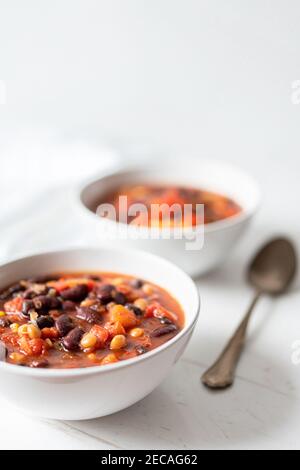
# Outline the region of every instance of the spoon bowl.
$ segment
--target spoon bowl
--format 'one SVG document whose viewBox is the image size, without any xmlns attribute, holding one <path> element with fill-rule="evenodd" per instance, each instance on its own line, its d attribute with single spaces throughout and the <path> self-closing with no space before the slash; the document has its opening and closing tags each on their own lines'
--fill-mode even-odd
<svg viewBox="0 0 300 470">
<path fill-rule="evenodd" d="M 248 281 L 261 293 L 265 293 L 271 295 L 278 295 L 282 293 L 288 288 L 295 276 L 297 268 L 297 255 L 294 246 L 288 239 L 283 238 L 279 238 L 270 241 L 260 250 L 253 260 L 249 267 L 248 274 Z"/>
</svg>

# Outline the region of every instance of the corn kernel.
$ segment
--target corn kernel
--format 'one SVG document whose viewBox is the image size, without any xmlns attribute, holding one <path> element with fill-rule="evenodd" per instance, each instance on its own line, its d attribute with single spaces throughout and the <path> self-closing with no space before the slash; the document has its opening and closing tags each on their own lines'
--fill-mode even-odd
<svg viewBox="0 0 300 470">
<path fill-rule="evenodd" d="M 82 301 L 80 305 L 82 307 L 90 307 L 96 303 L 97 301 L 94 299 L 87 299 L 83 301 Z"/>
<path fill-rule="evenodd" d="M 116 335 L 111 341 L 110 345 L 110 349 L 113 350 L 118 350 L 122 348 L 126 345 L 126 337 L 123 335 Z"/>
<path fill-rule="evenodd" d="M 89 349 L 95 346 L 97 342 L 97 338 L 94 334 L 90 333 L 86 333 L 82 338 L 80 344 L 83 350 L 84 349 Z"/>
<path fill-rule="evenodd" d="M 124 279 L 120 277 L 117 278 L 113 279 L 112 278 L 111 283 L 112 285 L 116 286 L 120 285 L 124 283 Z"/>
<path fill-rule="evenodd" d="M 50 338 L 46 338 L 46 340 L 45 341 L 48 347 L 51 348 L 53 347 L 53 343 Z"/>
<path fill-rule="evenodd" d="M 15 333 L 19 332 L 18 331 L 18 329 L 20 325 L 17 323 L 13 323 L 10 325 L 10 329 Z"/>
<path fill-rule="evenodd" d="M 29 325 L 27 330 L 28 334 L 31 339 L 39 338 L 41 335 L 41 330 L 36 326 L 32 324 Z"/>
<path fill-rule="evenodd" d="M 14 352 L 10 354 L 9 357 L 13 362 L 18 363 L 23 363 L 24 359 L 24 355 L 20 353 L 16 352 Z"/>
<path fill-rule="evenodd" d="M 97 357 L 95 353 L 89 353 L 87 356 L 89 360 L 93 361 L 93 362 L 97 360 Z"/>
<path fill-rule="evenodd" d="M 0 311 L 0 317 L 4 316 L 7 314 L 3 311 Z"/>
<path fill-rule="evenodd" d="M 26 324 L 22 324 L 24 325 L 19 326 L 18 330 L 18 334 L 19 336 L 23 336 L 28 334 L 28 325 Z"/>
<path fill-rule="evenodd" d="M 139 309 L 143 311 L 147 308 L 148 304 L 146 300 L 142 298 L 141 298 L 134 300 L 134 305 L 139 308 Z"/>
<path fill-rule="evenodd" d="M 102 361 L 101 362 L 102 365 L 104 365 L 112 363 L 118 362 L 118 360 L 114 353 L 111 353 L 104 357 Z"/>
<path fill-rule="evenodd" d="M 149 284 L 144 284 L 142 288 L 143 292 L 147 295 L 152 295 L 154 291 L 152 286 Z"/>
<path fill-rule="evenodd" d="M 131 335 L 129 336 L 136 338 L 140 337 L 144 335 L 144 330 L 141 328 L 135 328 L 131 330 L 130 330 L 129 334 Z"/>
</svg>

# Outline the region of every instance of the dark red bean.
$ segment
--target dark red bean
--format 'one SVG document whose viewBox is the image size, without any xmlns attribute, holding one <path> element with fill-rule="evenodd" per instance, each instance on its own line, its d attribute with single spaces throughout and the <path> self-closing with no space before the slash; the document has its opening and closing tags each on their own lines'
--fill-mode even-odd
<svg viewBox="0 0 300 470">
<path fill-rule="evenodd" d="M 67 314 L 63 314 L 56 320 L 55 325 L 60 335 L 60 336 L 64 336 L 68 334 L 74 327 L 73 321 L 72 320 Z"/>
<path fill-rule="evenodd" d="M 68 300 L 66 301 L 64 301 L 62 306 L 64 311 L 71 311 L 71 310 L 75 311 L 76 307 L 76 303 Z"/>
<path fill-rule="evenodd" d="M 127 300 L 126 296 L 122 293 L 120 292 L 116 292 L 114 296 L 114 300 L 117 304 L 124 305 L 126 304 Z"/>
<path fill-rule="evenodd" d="M 131 311 L 136 314 L 135 315 L 139 317 L 143 315 L 143 311 L 139 308 L 133 304 L 129 304 L 131 303 L 125 305 L 127 309 L 131 310 Z"/>
<path fill-rule="evenodd" d="M 76 302 L 82 301 L 83 300 L 87 297 L 88 293 L 88 289 L 87 285 L 83 284 L 82 284 L 71 288 L 63 290 L 60 294 L 63 299 L 64 300 L 68 300 Z"/>
<path fill-rule="evenodd" d="M 24 298 L 28 299 L 32 299 L 36 297 L 41 296 L 47 295 L 49 291 L 49 287 L 44 285 L 38 285 L 30 287 L 24 292 Z"/>
<path fill-rule="evenodd" d="M 17 283 L 4 290 L 3 289 L 0 293 L 0 300 L 4 301 L 8 299 L 14 294 L 21 292 L 25 290 L 25 287 L 19 283 Z"/>
<path fill-rule="evenodd" d="M 161 317 L 159 318 L 160 322 L 161 323 L 166 325 L 170 325 L 174 324 L 169 318 L 165 317 Z"/>
<path fill-rule="evenodd" d="M 97 289 L 97 297 L 100 301 L 102 305 L 105 305 L 114 300 L 114 295 L 116 291 L 115 287 L 113 285 L 107 284 L 106 284 L 99 286 Z"/>
<path fill-rule="evenodd" d="M 80 341 L 84 333 L 84 332 L 80 327 L 76 327 L 68 333 L 68 335 L 64 337 L 62 343 L 65 348 L 65 349 L 73 351 L 78 349 Z"/>
<path fill-rule="evenodd" d="M 34 368 L 45 368 L 49 366 L 49 362 L 45 359 L 41 359 L 39 360 L 33 360 L 29 365 L 29 367 Z"/>
<path fill-rule="evenodd" d="M 50 310 L 53 310 L 60 309 L 62 305 L 61 301 L 59 298 L 50 296 L 39 296 L 35 298 L 34 297 L 33 302 L 35 310 L 39 313 L 46 313 Z"/>
<path fill-rule="evenodd" d="M 39 316 L 36 321 L 37 325 L 40 329 L 47 328 L 51 328 L 55 323 L 53 318 L 49 315 L 41 315 L 43 316 Z"/>
<path fill-rule="evenodd" d="M 138 279 L 134 279 L 129 282 L 130 286 L 134 288 L 135 289 L 139 289 L 143 286 L 144 282 L 142 280 Z"/>
<path fill-rule="evenodd" d="M 168 325 L 161 327 L 155 329 L 151 334 L 152 337 L 159 337 L 177 331 L 177 328 L 175 324 L 171 324 L 173 325 Z"/>
<path fill-rule="evenodd" d="M 29 282 L 34 283 L 43 284 L 51 281 L 55 281 L 59 280 L 60 276 L 54 275 L 39 275 L 41 276 L 36 276 L 29 279 Z"/>
<path fill-rule="evenodd" d="M 100 323 L 101 321 L 101 316 L 97 311 L 92 309 L 88 307 L 77 307 L 76 312 L 76 317 L 87 322 L 92 324 L 95 323 Z"/>
<path fill-rule="evenodd" d="M 30 311 L 35 309 L 35 307 L 32 300 L 24 300 L 22 304 L 22 312 L 23 316 L 28 317 L 29 317 L 30 313 Z"/>
<path fill-rule="evenodd" d="M 101 282 L 101 277 L 99 275 L 95 275 L 91 274 L 93 275 L 87 275 L 86 277 L 91 280 L 98 282 Z"/>
<path fill-rule="evenodd" d="M 7 318 L 0 318 L 0 327 L 5 328 L 9 327 L 11 323 L 11 321 Z"/>
</svg>

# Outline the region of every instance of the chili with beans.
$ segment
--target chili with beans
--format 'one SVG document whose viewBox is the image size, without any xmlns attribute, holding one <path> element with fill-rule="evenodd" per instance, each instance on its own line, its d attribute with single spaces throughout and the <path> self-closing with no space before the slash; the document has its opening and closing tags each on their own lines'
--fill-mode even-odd
<svg viewBox="0 0 300 470">
<path fill-rule="evenodd" d="M 137 225 L 167 227 L 185 226 L 189 227 L 204 223 L 207 224 L 232 217 L 242 212 L 242 209 L 238 203 L 231 199 L 223 195 L 200 189 L 195 189 L 187 187 L 160 185 L 140 185 L 138 186 L 127 186 L 119 188 L 108 196 L 103 202 L 112 204 L 115 209 L 117 220 L 124 220 L 124 216 L 128 216 L 124 212 L 124 206 L 120 202 L 120 196 L 127 196 L 127 209 L 135 204 L 142 205 L 147 209 L 144 212 L 140 211 L 136 217 L 128 218 L 128 222 Z M 196 208 L 197 204 L 204 204 L 204 220 L 197 220 L 197 215 Z M 192 210 L 183 217 L 184 211 L 184 206 L 188 204 L 191 205 Z M 160 205 L 159 210 L 154 213 L 150 210 L 152 205 Z M 178 208 L 171 212 L 167 209 L 175 205 Z"/>
<path fill-rule="evenodd" d="M 141 355 L 163 344 L 178 334 L 184 323 L 184 315 L 180 306 L 174 298 L 163 289 L 151 283 L 128 276 L 110 273 L 90 274 L 83 273 L 73 274 L 56 275 L 21 281 L 0 292 L 0 340 L 6 349 L 6 362 L 29 367 L 70 368 L 87 367 L 113 363 Z"/>
</svg>

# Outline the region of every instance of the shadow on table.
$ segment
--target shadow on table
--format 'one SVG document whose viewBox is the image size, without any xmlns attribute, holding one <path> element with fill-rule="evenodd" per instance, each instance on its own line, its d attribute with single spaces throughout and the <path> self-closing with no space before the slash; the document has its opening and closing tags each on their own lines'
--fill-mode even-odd
<svg viewBox="0 0 300 470">
<path fill-rule="evenodd" d="M 180 361 L 161 386 L 140 402 L 117 414 L 95 420 L 69 423 L 80 430 L 119 447 L 125 448 L 172 449 L 190 449 L 268 447 L 280 447 L 281 434 L 279 429 L 287 429 L 287 424 L 293 417 L 296 405 L 295 387 L 290 376 L 291 370 L 282 363 L 275 362 L 271 356 L 255 353 L 242 360 L 243 377 L 237 377 L 234 387 L 222 392 L 211 392 L 202 386 L 200 379 L 204 366 L 186 358 Z M 208 338 L 207 342 L 211 344 L 213 339 Z"/>
</svg>

